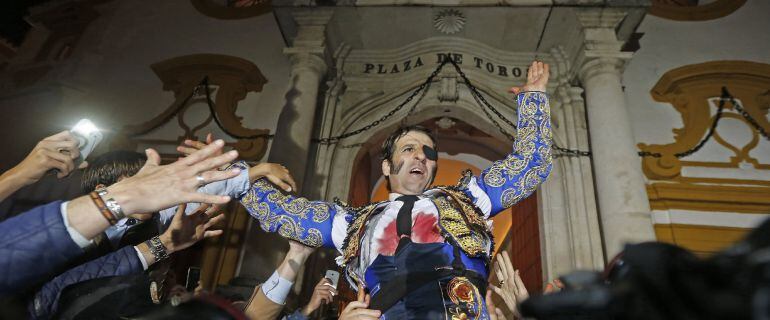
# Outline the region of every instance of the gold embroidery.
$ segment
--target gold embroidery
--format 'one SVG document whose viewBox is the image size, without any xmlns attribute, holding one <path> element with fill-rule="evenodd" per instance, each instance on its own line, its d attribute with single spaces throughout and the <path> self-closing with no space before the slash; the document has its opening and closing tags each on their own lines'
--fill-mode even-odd
<svg viewBox="0 0 770 320">
<path fill-rule="evenodd" d="M 502 161 L 497 161 L 485 172 L 484 181 L 486 185 L 497 188 L 502 187 L 511 179 L 518 179 L 515 184 L 500 192 L 500 202 L 502 206 L 509 207 L 530 194 L 545 180 L 552 157 L 551 149 L 552 135 L 550 124 L 550 110 L 547 97 L 542 93 L 534 92 L 525 92 L 519 101 L 519 125 L 517 129 L 517 138 L 514 144 L 514 151 Z"/>
<path fill-rule="evenodd" d="M 319 247 L 323 244 L 323 237 L 321 231 L 315 228 L 304 228 L 296 219 L 306 219 L 310 213 L 314 222 L 321 223 L 330 217 L 329 208 L 323 204 L 313 203 L 304 198 L 296 198 L 282 193 L 271 184 L 263 179 L 259 179 L 253 185 L 253 189 L 242 198 L 242 203 L 260 223 L 261 227 L 267 231 L 275 231 L 275 226 L 280 225 L 277 229 L 278 234 L 286 238 L 298 241 L 308 246 Z M 257 193 L 266 194 L 267 202 L 261 201 L 256 197 Z M 281 209 L 277 212 L 272 212 L 270 203 Z"/>
<path fill-rule="evenodd" d="M 473 209 L 469 208 L 474 206 L 463 203 L 465 201 L 453 201 L 448 191 L 446 196 L 438 196 L 431 199 L 438 209 L 439 215 L 439 226 L 448 240 L 454 242 L 468 255 L 472 257 L 486 256 L 487 243 L 491 243 L 491 237 L 489 241 L 483 241 L 488 237 L 479 235 L 480 230 L 486 230 L 484 221 L 479 226 L 479 220 L 483 221 Z M 459 203 L 461 208 L 457 208 L 455 203 Z"/>
</svg>

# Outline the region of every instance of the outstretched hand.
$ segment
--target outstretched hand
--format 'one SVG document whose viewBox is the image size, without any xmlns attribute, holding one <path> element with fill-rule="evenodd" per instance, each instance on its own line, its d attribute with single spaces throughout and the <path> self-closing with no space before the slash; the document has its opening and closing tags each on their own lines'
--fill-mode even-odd
<svg viewBox="0 0 770 320">
<path fill-rule="evenodd" d="M 142 212 L 151 212 L 161 210 L 182 203 L 201 203 L 222 204 L 230 201 L 230 197 L 203 193 L 198 192 L 198 187 L 202 184 L 228 179 L 238 175 L 241 171 L 237 169 L 225 171 L 219 171 L 215 168 L 232 161 L 238 156 L 237 151 L 230 151 L 218 156 L 211 156 L 221 150 L 225 141 L 217 140 L 211 144 L 183 159 L 167 165 L 160 165 L 160 157 L 156 150 L 146 149 L 147 161 L 140 171 L 135 175 L 127 178 L 107 188 L 109 192 L 121 206 L 126 215 Z"/>
<path fill-rule="evenodd" d="M 549 65 L 545 63 L 538 61 L 533 61 L 527 72 L 527 81 L 523 87 L 513 87 L 509 90 L 516 95 L 521 92 L 526 91 L 535 91 L 546 92 L 546 89 L 549 77 Z"/>
<path fill-rule="evenodd" d="M 159 237 L 161 241 L 170 253 L 186 249 L 201 240 L 206 238 L 218 236 L 222 234 L 223 230 L 208 230 L 212 227 L 225 219 L 225 214 L 216 215 L 219 210 L 219 205 L 202 204 L 196 211 L 189 215 L 185 214 L 186 203 L 178 206 L 177 211 L 170 224 L 168 229 Z"/>
<path fill-rule="evenodd" d="M 530 297 L 519 274 L 519 271 L 514 269 L 507 252 L 503 250 L 502 254 L 498 253 L 493 268 L 500 283 L 500 287 L 491 285 L 492 290 L 502 297 L 509 310 L 516 316 L 519 317 L 518 304 Z"/>
</svg>

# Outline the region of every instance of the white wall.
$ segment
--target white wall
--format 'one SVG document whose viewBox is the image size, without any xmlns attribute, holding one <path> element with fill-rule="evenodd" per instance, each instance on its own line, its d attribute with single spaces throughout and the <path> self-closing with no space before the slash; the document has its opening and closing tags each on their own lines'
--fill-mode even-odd
<svg viewBox="0 0 770 320">
<path fill-rule="evenodd" d="M 672 129 L 683 127 L 681 115 L 670 104 L 654 102 L 649 92 L 665 72 L 682 66 L 720 60 L 742 60 L 770 64 L 770 0 L 749 0 L 744 6 L 727 16 L 713 20 L 692 22 L 675 21 L 647 15 L 637 31 L 645 34 L 640 41 L 641 48 L 637 51 L 625 70 L 623 80 L 634 132 L 637 142 L 649 144 L 667 144 L 675 142 Z M 658 223 L 678 223 L 744 227 L 756 225 L 765 216 L 738 214 L 719 215 L 683 210 L 655 211 L 654 220 Z M 770 180 L 770 172 L 751 168 L 710 170 L 690 167 L 682 171 L 685 176 L 700 176 Z M 732 153 L 711 139 L 699 152 L 685 159 L 695 161 L 712 161 L 727 162 Z M 747 141 L 750 131 L 746 126 L 733 119 L 722 119 L 717 131 L 729 141 Z M 760 138 L 760 144 L 750 153 L 761 163 L 770 163 L 770 142 Z M 712 114 L 717 110 L 712 105 Z M 718 97 L 719 92 L 713 94 Z"/>
<path fill-rule="evenodd" d="M 641 48 L 634 54 L 623 75 L 626 96 L 633 122 L 633 131 L 638 142 L 650 144 L 666 144 L 674 142 L 674 136 L 671 129 L 683 127 L 680 115 L 671 105 L 656 102 L 651 98 L 650 91 L 664 73 L 673 69 L 687 65 L 720 60 L 744 60 L 770 64 L 770 1 L 762 0 L 749 0 L 746 4 L 728 16 L 713 20 L 693 22 L 674 21 L 650 15 L 646 16 L 637 31 L 645 34 L 640 41 Z M 764 160 L 770 163 L 770 154 Z"/>
</svg>

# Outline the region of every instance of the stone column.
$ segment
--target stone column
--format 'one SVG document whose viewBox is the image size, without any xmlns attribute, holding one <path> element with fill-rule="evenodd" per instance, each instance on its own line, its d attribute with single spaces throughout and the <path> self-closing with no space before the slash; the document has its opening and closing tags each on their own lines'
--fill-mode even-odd
<svg viewBox="0 0 770 320">
<path fill-rule="evenodd" d="M 624 244 L 630 242 L 650 241 L 655 239 L 651 218 L 651 214 L 642 171 L 621 82 L 621 72 L 626 60 L 630 59 L 632 53 L 619 51 L 623 43 L 616 38 L 615 28 L 626 14 L 620 9 L 602 8 L 580 10 L 577 16 L 583 28 L 584 40 L 584 49 L 579 76 L 585 90 L 589 130 L 594 163 L 596 184 L 606 256 L 608 260 L 622 250 Z"/>
<path fill-rule="evenodd" d="M 319 86 L 327 71 L 327 65 L 325 59 L 325 34 L 326 26 L 332 15 L 331 11 L 313 11 L 295 12 L 294 17 L 297 24 L 297 34 L 292 46 L 284 49 L 284 53 L 288 56 L 291 62 L 291 70 L 290 81 L 285 95 L 286 103 L 279 118 L 275 137 L 272 142 L 269 161 L 282 164 L 289 169 L 302 191 L 302 183 L 304 179 L 308 160 L 317 107 Z"/>
</svg>

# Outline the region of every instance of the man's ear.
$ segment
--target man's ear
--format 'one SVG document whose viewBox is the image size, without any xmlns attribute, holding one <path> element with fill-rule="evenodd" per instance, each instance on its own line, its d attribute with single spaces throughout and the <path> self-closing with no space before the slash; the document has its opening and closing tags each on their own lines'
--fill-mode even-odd
<svg viewBox="0 0 770 320">
<path fill-rule="evenodd" d="M 384 159 L 383 161 L 382 159 L 381 167 L 383 176 L 388 177 L 391 171 L 390 172 L 391 168 L 390 161 L 386 159 Z"/>
<path fill-rule="evenodd" d="M 103 188 L 107 187 L 103 184 L 97 184 L 94 189 L 96 190 L 97 189 Z"/>
</svg>

